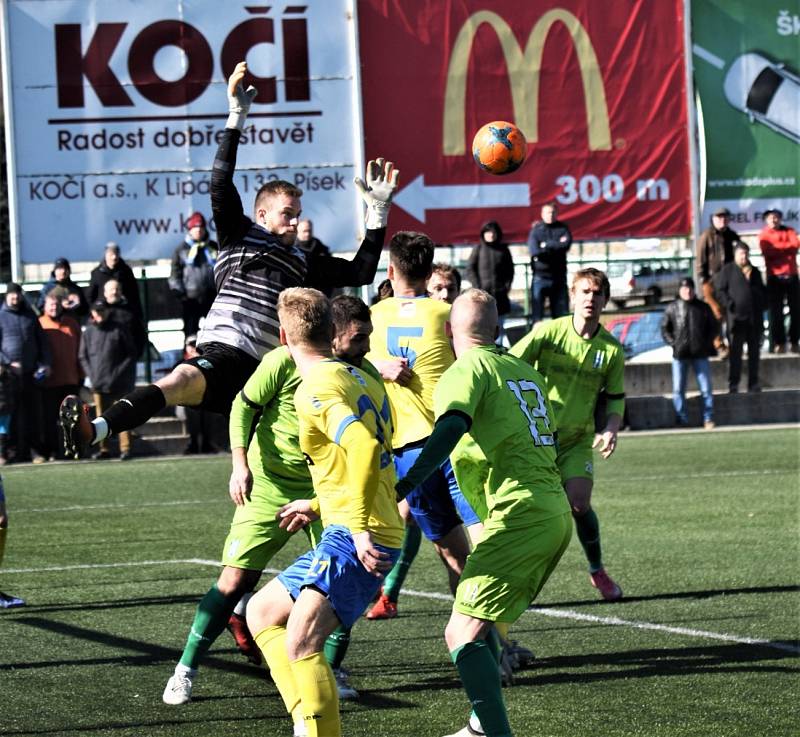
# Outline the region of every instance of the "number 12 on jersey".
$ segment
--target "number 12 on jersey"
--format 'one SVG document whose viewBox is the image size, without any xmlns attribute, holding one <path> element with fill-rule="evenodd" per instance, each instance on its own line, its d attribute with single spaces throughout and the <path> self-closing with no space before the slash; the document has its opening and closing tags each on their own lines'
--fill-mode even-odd
<svg viewBox="0 0 800 737">
<path fill-rule="evenodd" d="M 521 380 L 517 381 L 507 380 L 506 384 L 516 397 L 520 408 L 528 421 L 529 429 L 535 445 L 540 446 L 550 446 L 555 445 L 555 440 L 551 430 L 551 423 L 547 413 L 547 406 L 544 395 L 536 383 L 529 380 Z M 531 394 L 535 396 L 535 404 L 531 406 L 526 399 L 525 394 Z"/>
</svg>

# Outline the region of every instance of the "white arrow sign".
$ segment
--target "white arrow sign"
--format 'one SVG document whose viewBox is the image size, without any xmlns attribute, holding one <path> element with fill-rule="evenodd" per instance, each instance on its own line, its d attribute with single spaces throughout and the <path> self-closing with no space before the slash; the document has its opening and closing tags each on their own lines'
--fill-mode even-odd
<svg viewBox="0 0 800 737">
<path fill-rule="evenodd" d="M 426 210 L 514 207 L 530 207 L 530 189 L 528 184 L 477 184 L 425 186 L 424 175 L 421 174 L 393 197 L 393 203 L 401 208 L 421 222 L 426 223 Z"/>
</svg>

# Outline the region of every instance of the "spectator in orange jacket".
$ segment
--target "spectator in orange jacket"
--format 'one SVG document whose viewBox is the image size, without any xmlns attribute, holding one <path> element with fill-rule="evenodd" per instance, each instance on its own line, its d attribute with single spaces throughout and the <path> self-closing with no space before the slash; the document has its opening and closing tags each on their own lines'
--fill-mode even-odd
<svg viewBox="0 0 800 737">
<path fill-rule="evenodd" d="M 42 456 L 47 459 L 64 458 L 63 440 L 60 439 L 58 418 L 60 405 L 65 396 L 77 393 L 84 375 L 79 360 L 79 352 L 81 329 L 77 321 L 65 313 L 57 291 L 54 290 L 44 298 L 43 313 L 39 318 L 39 323 L 44 333 L 52 357 L 50 373 L 38 385 L 40 396 L 42 428 Z"/>
<path fill-rule="evenodd" d="M 765 262 L 767 277 L 766 287 L 769 309 L 770 335 L 773 353 L 784 353 L 786 349 L 786 334 L 783 315 L 784 302 L 788 306 L 790 318 L 789 337 L 792 353 L 800 353 L 800 284 L 798 280 L 797 256 L 800 245 L 795 229 L 782 225 L 782 212 L 777 209 L 769 209 L 764 214 L 765 226 L 759 234 L 759 243 Z"/>
</svg>

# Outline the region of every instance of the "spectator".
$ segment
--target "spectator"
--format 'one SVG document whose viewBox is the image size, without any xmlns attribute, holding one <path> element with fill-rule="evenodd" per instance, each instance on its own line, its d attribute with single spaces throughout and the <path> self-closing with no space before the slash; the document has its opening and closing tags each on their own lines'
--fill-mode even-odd
<svg viewBox="0 0 800 737">
<path fill-rule="evenodd" d="M 732 262 L 736 245 L 741 242 L 737 233 L 728 226 L 731 213 L 727 208 L 723 207 L 716 210 L 711 217 L 711 226 L 700 235 L 697 246 L 697 257 L 702 288 L 703 298 L 710 307 L 718 323 L 723 327 L 725 315 L 714 289 L 714 278 L 725 265 Z M 715 340 L 715 345 L 721 357 L 727 357 L 728 351 L 720 333 Z"/>
<path fill-rule="evenodd" d="M 106 282 L 113 279 L 119 282 L 122 293 L 131 311 L 142 321 L 143 315 L 138 283 L 131 268 L 121 256 L 119 244 L 110 241 L 106 244 L 103 258 L 97 267 L 92 270 L 88 294 L 89 304 L 93 304 L 103 296 L 103 289 Z"/>
<path fill-rule="evenodd" d="M 61 401 L 69 394 L 77 393 L 83 378 L 83 372 L 79 359 L 81 328 L 75 319 L 65 314 L 57 296 L 51 293 L 45 298 L 43 314 L 39 318 L 39 323 L 44 333 L 51 356 L 51 373 L 39 384 L 42 430 L 41 436 L 43 457 L 49 458 L 64 457 L 63 444 L 59 438 L 60 429 L 58 420 Z"/>
<path fill-rule="evenodd" d="M 43 309 L 46 296 L 54 291 L 56 295 L 61 301 L 62 307 L 65 313 L 80 322 L 88 313 L 90 307 L 82 288 L 71 279 L 71 267 L 69 261 L 65 258 L 61 257 L 56 259 L 50 278 L 41 289 L 36 306 L 39 311 Z"/>
<path fill-rule="evenodd" d="M 677 424 L 681 426 L 688 426 L 688 416 L 685 403 L 685 392 L 690 366 L 693 370 L 703 399 L 703 419 L 705 430 L 714 429 L 711 372 L 709 357 L 716 354 L 714 339 L 718 333 L 718 323 L 710 307 L 696 297 L 694 280 L 685 277 L 680 284 L 678 298 L 667 307 L 661 323 L 661 332 L 665 342 L 673 348 L 672 372 L 673 398 Z"/>
<path fill-rule="evenodd" d="M 441 263 L 434 263 L 431 275 L 427 282 L 427 288 L 428 296 L 434 299 L 452 304 L 460 293 L 462 279 L 458 269 L 449 264 Z"/>
<path fill-rule="evenodd" d="M 183 241 L 173 253 L 171 271 L 169 279 L 169 288 L 182 304 L 183 330 L 185 337 L 198 333 L 200 319 L 206 316 L 214 300 L 216 293 L 214 270 L 218 252 L 218 244 L 209 239 L 204 216 L 196 211 L 187 220 L 188 231 Z"/>
<path fill-rule="evenodd" d="M 393 289 L 389 279 L 384 279 L 377 285 L 375 293 L 372 298 L 371 303 L 373 305 L 383 300 L 393 296 Z"/>
<path fill-rule="evenodd" d="M 35 413 L 30 410 L 35 404 L 34 377 L 41 381 L 49 372 L 50 355 L 43 332 L 35 314 L 25 298 L 21 286 L 11 282 L 7 287 L 4 304 L 0 310 L 0 363 L 10 375 L 9 391 L 12 405 L 10 431 L 7 437 L 0 436 L 0 457 L 8 461 L 9 445 L 16 444 L 16 460 L 22 462 L 31 460 L 31 444 L 38 444 L 38 430 Z"/>
<path fill-rule="evenodd" d="M 481 228 L 480 241 L 473 249 L 468 260 L 466 276 L 473 286 L 489 293 L 496 299 L 499 318 L 502 325 L 502 318 L 510 312 L 509 294 L 514 275 L 514 265 L 508 245 L 504 243 L 502 229 L 496 221 L 489 221 Z"/>
<path fill-rule="evenodd" d="M 753 266 L 749 259 L 749 247 L 743 242 L 738 242 L 734 250 L 734 261 L 722 267 L 714 280 L 714 289 L 726 314 L 730 345 L 729 384 L 729 393 L 737 393 L 740 381 L 743 346 L 747 343 L 748 357 L 748 392 L 760 392 L 758 379 L 760 351 L 763 329 L 763 316 L 765 301 L 765 293 L 763 281 L 759 270 Z"/>
<path fill-rule="evenodd" d="M 760 247 L 765 261 L 767 280 L 766 289 L 769 308 L 770 335 L 773 352 L 777 354 L 786 352 L 786 334 L 783 313 L 784 302 L 788 306 L 790 318 L 789 338 L 792 353 L 800 353 L 800 284 L 798 280 L 797 256 L 800 245 L 795 229 L 782 225 L 782 212 L 776 208 L 764 212 L 765 226 L 759 234 Z"/>
<path fill-rule="evenodd" d="M 535 222 L 529 234 L 528 241 L 532 270 L 532 299 L 531 316 L 533 324 L 544 318 L 544 300 L 549 300 L 551 316 L 556 319 L 569 313 L 569 299 L 567 285 L 567 255 L 572 243 L 572 236 L 567 224 L 557 219 L 557 207 L 555 203 L 547 203 L 541 209 L 541 221 Z"/>
<path fill-rule="evenodd" d="M 307 254 L 309 263 L 321 256 L 330 256 L 330 250 L 321 240 L 314 236 L 312 221 L 308 219 L 300 220 L 297 226 L 297 237 L 295 245 Z M 329 298 L 333 295 L 334 291 L 333 287 L 324 287 L 320 290 Z"/>
<path fill-rule="evenodd" d="M 133 336 L 138 358 L 143 352 L 146 340 L 146 335 L 143 322 L 140 317 L 131 306 L 123 294 L 120 282 L 115 279 L 109 279 L 103 286 L 103 295 L 99 301 L 104 302 L 110 309 L 110 313 L 118 322 L 127 324 L 128 328 Z"/>
<path fill-rule="evenodd" d="M 84 371 L 91 381 L 96 411 L 98 416 L 115 401 L 132 390 L 134 386 L 137 354 L 129 323 L 123 319 L 103 301 L 97 301 L 92 305 L 90 322 L 84 331 L 80 349 L 80 360 Z M 130 432 L 119 432 L 120 460 L 127 460 L 131 455 Z M 110 458 L 108 439 L 99 442 L 99 451 L 93 456 L 97 459 Z"/>
</svg>

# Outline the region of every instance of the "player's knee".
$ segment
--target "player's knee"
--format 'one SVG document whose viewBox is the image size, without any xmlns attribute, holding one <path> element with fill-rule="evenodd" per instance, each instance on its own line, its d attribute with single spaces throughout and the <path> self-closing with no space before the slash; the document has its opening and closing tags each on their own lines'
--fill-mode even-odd
<svg viewBox="0 0 800 737">
<path fill-rule="evenodd" d="M 225 566 L 218 579 L 217 584 L 218 590 L 225 596 L 237 595 L 241 596 L 252 591 L 256 584 L 260 575 L 260 571 Z"/>
<path fill-rule="evenodd" d="M 588 500 L 576 500 L 571 502 L 571 508 L 573 517 L 576 518 L 582 517 L 590 511 L 591 506 Z"/>
</svg>

